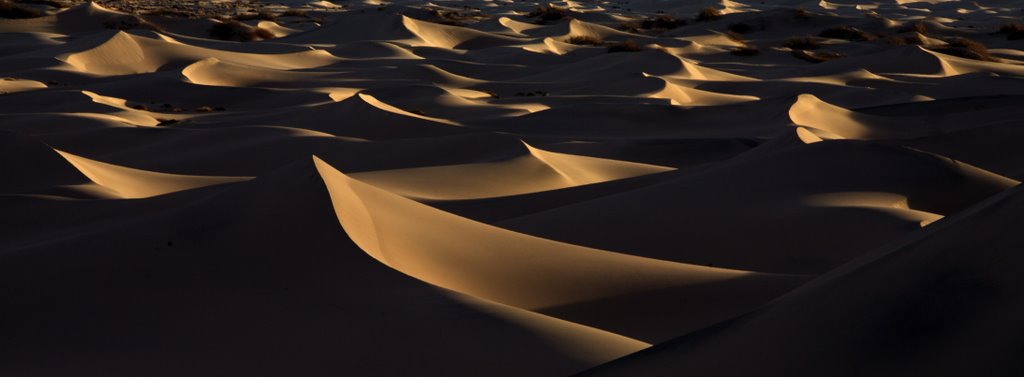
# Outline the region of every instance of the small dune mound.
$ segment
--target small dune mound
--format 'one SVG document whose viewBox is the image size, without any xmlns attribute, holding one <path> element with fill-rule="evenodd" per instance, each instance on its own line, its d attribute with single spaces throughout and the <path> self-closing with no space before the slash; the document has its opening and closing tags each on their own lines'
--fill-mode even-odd
<svg viewBox="0 0 1024 377">
<path fill-rule="evenodd" d="M 734 23 L 736 24 L 731 24 L 727 27 L 730 32 L 741 34 L 746 34 L 754 31 L 754 27 L 747 23 Z"/>
<path fill-rule="evenodd" d="M 272 12 L 268 10 L 261 10 L 255 13 L 247 13 L 238 15 L 234 19 L 238 21 L 260 20 L 269 21 L 275 21 L 278 19 L 277 15 Z"/>
<path fill-rule="evenodd" d="M 825 29 L 819 35 L 820 37 L 834 39 L 839 39 L 851 41 L 869 41 L 877 38 L 875 35 L 856 28 L 844 25 L 842 26 Z"/>
<path fill-rule="evenodd" d="M 270 31 L 263 28 L 250 26 L 237 21 L 232 20 L 215 24 L 209 30 L 210 36 L 218 39 L 232 41 L 246 42 L 250 41 L 271 39 L 276 36 Z"/>
</svg>

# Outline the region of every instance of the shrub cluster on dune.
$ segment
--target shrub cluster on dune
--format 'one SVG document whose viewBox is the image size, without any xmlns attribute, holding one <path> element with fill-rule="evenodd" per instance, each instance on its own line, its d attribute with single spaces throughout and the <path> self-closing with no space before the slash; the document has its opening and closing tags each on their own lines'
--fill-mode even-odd
<svg viewBox="0 0 1024 377">
<path fill-rule="evenodd" d="M 271 39 L 275 37 L 271 31 L 259 27 L 251 26 L 233 20 L 215 23 L 209 30 L 210 36 L 222 40 L 247 42 L 250 41 Z"/>
</svg>

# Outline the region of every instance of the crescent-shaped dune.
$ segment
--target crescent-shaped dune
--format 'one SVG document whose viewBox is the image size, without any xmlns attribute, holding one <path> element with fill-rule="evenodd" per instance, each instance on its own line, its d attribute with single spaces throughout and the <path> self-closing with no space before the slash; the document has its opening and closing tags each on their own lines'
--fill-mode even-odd
<svg viewBox="0 0 1024 377">
<path fill-rule="evenodd" d="M 116 193 L 123 198 L 142 198 L 213 185 L 243 181 L 250 179 L 252 177 L 234 177 L 194 176 L 171 174 L 141 170 L 96 161 L 62 151 L 55 151 L 94 183 Z"/>
</svg>

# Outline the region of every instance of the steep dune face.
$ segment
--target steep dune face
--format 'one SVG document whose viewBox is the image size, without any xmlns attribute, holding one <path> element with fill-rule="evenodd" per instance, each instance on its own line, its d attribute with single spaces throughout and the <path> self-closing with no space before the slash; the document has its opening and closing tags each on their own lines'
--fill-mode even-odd
<svg viewBox="0 0 1024 377">
<path fill-rule="evenodd" d="M 432 200 L 475 199 L 516 195 L 598 183 L 650 174 L 654 174 L 672 170 L 666 167 L 587 157 L 544 151 L 525 144 L 527 155 L 500 162 L 377 171 L 354 174 L 353 178 L 410 198 Z"/>
<path fill-rule="evenodd" d="M 121 198 L 142 198 L 213 185 L 249 180 L 250 177 L 189 176 L 147 171 L 114 165 L 89 159 L 58 150 L 57 152 L 92 182 L 104 188 L 117 193 Z"/>
<path fill-rule="evenodd" d="M 1024 62 L 1017 5 L 1012 1 L 696 1 L 396 1 L 162 2 L 153 0 L 41 1 L 0 1 L 0 303 L 0 375 L 33 376 L 341 376 L 565 376 L 587 371 L 600 375 L 1019 375 L 1019 269 L 1012 232 L 1019 222 L 1019 180 L 1023 179 Z M 221 34 L 216 28 L 237 27 L 238 35 Z"/>
<path fill-rule="evenodd" d="M 445 213 L 400 197 L 345 176 L 321 160 L 314 160 L 331 194 L 341 224 L 357 245 L 377 260 L 414 277 L 448 289 L 526 309 L 536 310 L 574 305 L 575 309 L 561 314 L 572 320 L 588 323 L 598 323 L 635 336 L 657 337 L 657 329 L 669 331 L 699 327 L 700 323 L 688 323 L 677 317 L 670 323 L 658 323 L 649 313 L 686 310 L 697 321 L 707 321 L 704 311 L 720 316 L 746 306 L 757 305 L 774 291 L 800 281 L 798 277 L 776 276 L 674 263 L 630 256 L 550 241 L 504 230 Z M 724 285 L 723 293 L 738 289 L 737 285 L 759 284 L 770 288 L 752 296 L 740 296 L 701 308 L 683 308 L 674 303 L 653 301 L 647 293 L 670 291 L 681 300 L 703 300 L 703 296 L 688 296 L 694 285 Z M 607 306 L 610 299 L 617 306 L 628 306 L 634 314 L 628 317 L 607 318 L 608 313 L 599 313 L 596 307 Z M 446 231 L 461 234 L 459 238 L 445 237 Z M 746 284 L 721 284 L 730 281 L 742 281 Z M 486 251 L 481 251 L 479 245 L 488 245 Z"/>
</svg>

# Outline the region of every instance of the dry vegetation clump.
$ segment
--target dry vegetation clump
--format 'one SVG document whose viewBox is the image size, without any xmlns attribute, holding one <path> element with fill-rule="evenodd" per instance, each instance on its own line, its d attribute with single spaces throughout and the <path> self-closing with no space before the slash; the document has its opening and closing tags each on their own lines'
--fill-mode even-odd
<svg viewBox="0 0 1024 377">
<path fill-rule="evenodd" d="M 441 24 L 455 26 L 467 26 L 467 21 L 478 22 L 491 17 L 476 9 L 467 11 L 459 11 L 451 10 L 435 9 L 431 11 L 432 16 L 437 20 L 436 22 Z"/>
<path fill-rule="evenodd" d="M 927 47 L 931 50 L 950 55 L 976 60 L 996 62 L 1000 60 L 991 56 L 986 46 L 980 42 L 961 37 L 957 37 L 946 41 L 948 44 L 944 46 Z"/>
<path fill-rule="evenodd" d="M 568 9 L 548 5 L 544 5 L 537 8 L 526 16 L 531 17 L 538 17 L 540 22 L 553 21 L 561 20 L 568 15 Z"/>
<path fill-rule="evenodd" d="M 643 48 L 637 44 L 634 40 L 630 39 L 613 45 L 608 48 L 608 53 L 625 52 L 638 52 L 643 50 Z"/>
<path fill-rule="evenodd" d="M 913 23 L 904 25 L 898 28 L 896 32 L 902 33 L 911 32 L 915 32 L 924 35 L 928 34 L 928 25 L 924 22 L 918 21 Z"/>
<path fill-rule="evenodd" d="M 839 27 L 834 27 L 823 30 L 819 35 L 820 37 L 834 39 L 839 39 L 851 41 L 870 41 L 878 38 L 876 35 L 864 31 L 850 26 L 837 26 Z"/>
<path fill-rule="evenodd" d="M 266 29 L 251 26 L 235 21 L 228 21 L 216 24 L 209 30 L 210 35 L 215 38 L 223 40 L 247 42 L 249 41 L 271 39 L 275 37 L 273 33 Z"/>
<path fill-rule="evenodd" d="M 755 46 L 747 45 L 731 50 L 730 53 L 737 56 L 755 56 L 760 54 L 760 49 Z"/>
<path fill-rule="evenodd" d="M 6 0 L 0 0 L 0 18 L 17 19 L 39 18 L 45 15 L 43 12 L 37 9 L 28 7 L 24 7 L 14 4 L 10 1 Z"/>
<path fill-rule="evenodd" d="M 724 33 L 727 37 L 734 41 L 738 42 L 743 45 L 739 47 L 730 51 L 733 55 L 740 56 L 755 56 L 760 54 L 760 50 L 758 47 L 749 45 L 743 37 L 743 36 L 736 32 L 730 30 Z"/>
<path fill-rule="evenodd" d="M 791 53 L 793 56 L 806 61 L 814 63 L 819 63 L 839 59 L 847 56 L 838 52 L 818 51 L 793 50 Z"/>
<path fill-rule="evenodd" d="M 280 15 L 283 17 L 294 17 L 307 18 L 309 17 L 308 12 L 302 10 L 296 9 L 289 9 L 287 10 Z"/>
<path fill-rule="evenodd" d="M 812 50 L 820 48 L 821 44 L 819 40 L 813 37 L 809 36 L 802 37 L 792 37 L 787 39 L 783 41 L 783 46 L 795 50 Z"/>
<path fill-rule="evenodd" d="M 885 42 L 891 45 L 901 46 L 906 45 L 922 45 L 926 44 L 919 34 L 915 34 L 911 36 L 891 36 L 886 38 Z"/>
<path fill-rule="evenodd" d="M 579 45 L 600 45 L 604 42 L 599 38 L 588 36 L 576 35 L 578 36 L 572 36 L 565 41 L 570 44 Z"/>
<path fill-rule="evenodd" d="M 1008 40 L 1019 40 L 1024 39 L 1024 23 L 1010 23 L 1000 26 L 999 33 L 1006 35 Z"/>
<path fill-rule="evenodd" d="M 648 30 L 655 29 L 660 29 L 671 30 L 686 25 L 686 20 L 677 19 L 668 15 L 660 15 L 651 19 L 646 19 L 640 22 L 640 29 Z"/>
<path fill-rule="evenodd" d="M 708 7 L 701 10 L 698 14 L 696 18 L 697 22 L 710 21 L 720 19 L 723 15 L 721 11 L 713 7 Z"/>
</svg>

